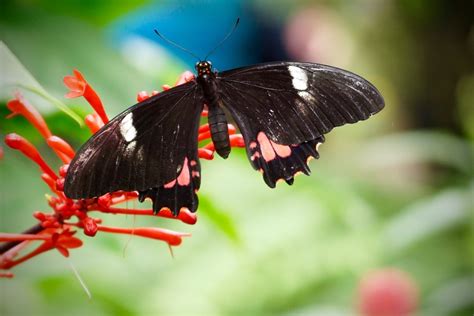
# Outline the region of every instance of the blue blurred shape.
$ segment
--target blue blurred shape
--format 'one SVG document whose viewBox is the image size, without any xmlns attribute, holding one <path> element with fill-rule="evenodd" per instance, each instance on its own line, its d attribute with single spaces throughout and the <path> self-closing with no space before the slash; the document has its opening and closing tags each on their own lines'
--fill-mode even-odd
<svg viewBox="0 0 474 316">
<path fill-rule="evenodd" d="M 187 53 L 172 46 L 161 39 L 153 32 L 155 28 L 164 36 L 191 51 L 196 55 L 202 58 L 219 43 L 232 28 L 237 18 L 241 19 L 239 26 L 232 36 L 209 58 L 218 71 L 258 62 L 261 54 L 260 47 L 254 43 L 258 42 L 258 20 L 253 10 L 243 1 L 234 0 L 224 1 L 195 1 L 188 0 L 165 3 L 155 2 L 129 14 L 113 23 L 109 29 L 113 43 L 119 47 L 128 38 L 132 36 L 140 36 L 154 42 L 163 47 L 170 53 L 184 62 L 192 70 L 197 59 Z"/>
</svg>

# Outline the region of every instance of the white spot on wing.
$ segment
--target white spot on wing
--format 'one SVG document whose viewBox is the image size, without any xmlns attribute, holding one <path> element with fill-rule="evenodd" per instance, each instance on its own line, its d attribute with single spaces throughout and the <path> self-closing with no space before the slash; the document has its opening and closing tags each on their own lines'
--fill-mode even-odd
<svg viewBox="0 0 474 316">
<path fill-rule="evenodd" d="M 131 155 L 134 151 L 136 146 L 136 141 L 133 141 L 131 142 L 127 145 L 126 150 L 127 155 Z"/>
<path fill-rule="evenodd" d="M 307 84 L 308 78 L 306 72 L 302 69 L 298 67 L 294 66 L 288 66 L 288 69 L 293 79 L 292 78 L 292 83 L 295 89 L 300 90 L 306 90 L 308 86 Z"/>
<path fill-rule="evenodd" d="M 315 101 L 313 96 L 309 93 L 305 91 L 298 91 L 298 95 L 307 102 L 310 103 L 314 103 L 314 101 Z"/>
<path fill-rule="evenodd" d="M 122 135 L 127 142 L 129 142 L 135 139 L 137 132 L 134 126 L 133 125 L 133 113 L 131 112 L 125 116 L 120 123 L 120 131 Z"/>
</svg>

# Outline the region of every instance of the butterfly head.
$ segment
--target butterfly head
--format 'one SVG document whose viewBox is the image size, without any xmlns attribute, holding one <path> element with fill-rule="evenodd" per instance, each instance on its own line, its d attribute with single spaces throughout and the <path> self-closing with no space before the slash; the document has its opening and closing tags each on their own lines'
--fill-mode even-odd
<svg viewBox="0 0 474 316">
<path fill-rule="evenodd" d="M 200 61 L 195 64 L 195 68 L 198 74 L 198 76 L 201 76 L 205 74 L 211 74 L 212 72 L 212 63 L 209 61 Z"/>
</svg>

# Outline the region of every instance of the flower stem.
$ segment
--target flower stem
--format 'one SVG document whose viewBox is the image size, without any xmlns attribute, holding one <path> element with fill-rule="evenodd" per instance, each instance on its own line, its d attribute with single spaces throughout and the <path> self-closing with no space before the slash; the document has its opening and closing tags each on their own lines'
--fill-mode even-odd
<svg viewBox="0 0 474 316">
<path fill-rule="evenodd" d="M 22 242 L 23 241 L 13 241 L 9 242 L 6 242 L 0 245 L 0 254 L 3 254 L 14 247 Z M 40 232 L 44 229 L 40 223 L 37 224 L 22 232 L 22 234 L 36 234 Z"/>
</svg>

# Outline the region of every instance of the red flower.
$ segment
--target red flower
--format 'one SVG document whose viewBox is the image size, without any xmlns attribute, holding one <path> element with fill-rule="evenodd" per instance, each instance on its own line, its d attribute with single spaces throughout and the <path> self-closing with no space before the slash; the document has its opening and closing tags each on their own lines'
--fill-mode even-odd
<svg viewBox="0 0 474 316">
<path fill-rule="evenodd" d="M 358 309 L 361 315 L 368 316 L 407 316 L 415 314 L 418 302 L 418 289 L 416 284 L 406 272 L 396 269 L 384 269 L 382 270 L 374 271 L 367 274 L 361 281 L 358 288 Z"/>
<path fill-rule="evenodd" d="M 65 256 L 69 256 L 69 249 L 76 248 L 82 246 L 82 241 L 78 238 L 73 236 L 77 229 L 82 229 L 85 235 L 92 237 L 101 232 L 128 234 L 166 241 L 170 246 L 176 246 L 182 243 L 182 237 L 190 235 L 186 233 L 181 233 L 154 227 L 141 227 L 129 228 L 113 227 L 102 225 L 101 220 L 91 216 L 95 211 L 107 214 L 125 214 L 155 216 L 172 219 L 178 219 L 187 224 L 194 224 L 197 220 L 196 215 L 188 210 L 181 210 L 178 217 L 174 217 L 170 210 L 164 209 L 157 214 L 151 209 L 133 209 L 114 207 L 119 203 L 137 198 L 137 192 L 125 192 L 121 191 L 106 194 L 98 198 L 73 200 L 66 197 L 63 192 L 64 178 L 67 172 L 68 163 L 73 159 L 75 153 L 71 146 L 64 140 L 52 134 L 40 113 L 17 92 L 16 98 L 8 102 L 8 107 L 12 112 L 8 117 L 19 115 L 24 116 L 40 133 L 48 145 L 64 163 L 57 173 L 47 164 L 35 146 L 19 135 L 15 134 L 10 134 L 5 137 L 5 143 L 11 148 L 18 150 L 38 165 L 42 173 L 41 178 L 50 189 L 54 196 L 48 196 L 48 203 L 52 210 L 50 213 L 36 212 L 32 215 L 40 222 L 21 234 L 0 233 L 0 265 L 0 269 L 9 269 L 34 257 L 46 251 L 56 249 Z M 108 120 L 100 98 L 87 82 L 79 71 L 74 70 L 74 76 L 66 76 L 63 81 L 70 90 L 66 97 L 76 97 L 83 96 L 94 109 L 94 113 L 87 115 L 85 119 L 86 124 L 93 133 L 100 129 Z M 231 145 L 237 147 L 244 147 L 242 136 L 237 134 L 235 128 L 229 124 L 229 134 L 231 134 Z M 213 159 L 214 148 L 212 141 L 203 148 L 199 148 L 199 157 L 206 159 Z M 210 139 L 209 126 L 206 124 L 200 127 L 198 141 Z M 194 74 L 185 71 L 179 78 L 176 84 L 181 84 L 194 79 Z M 28 253 L 20 255 L 27 245 L 34 241 L 41 242 L 39 246 Z M 141 102 L 149 97 L 148 93 L 140 92 L 137 98 Z M 1 272 L 0 277 L 12 277 L 10 272 Z M 203 111 L 203 116 L 207 116 L 207 111 Z M 159 93 L 155 91 L 151 95 Z"/>
<path fill-rule="evenodd" d="M 63 81 L 66 86 L 70 89 L 70 92 L 65 95 L 66 98 L 71 98 L 84 97 L 89 103 L 95 111 L 99 116 L 104 124 L 108 122 L 108 118 L 106 114 L 102 103 L 99 97 L 89 83 L 85 80 L 83 76 L 77 69 L 73 71 L 74 76 L 65 76 Z"/>
</svg>

